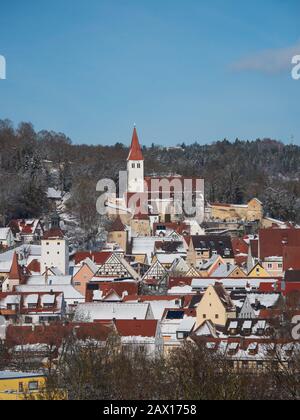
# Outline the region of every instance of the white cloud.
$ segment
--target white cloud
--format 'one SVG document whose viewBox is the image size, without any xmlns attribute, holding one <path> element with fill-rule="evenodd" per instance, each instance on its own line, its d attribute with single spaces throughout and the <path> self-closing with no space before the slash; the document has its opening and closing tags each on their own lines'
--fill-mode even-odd
<svg viewBox="0 0 300 420">
<path fill-rule="evenodd" d="M 272 49 L 264 50 L 256 54 L 251 55 L 243 58 L 232 64 L 232 69 L 238 71 L 254 71 L 268 73 L 280 73 L 287 70 L 291 70 L 292 64 L 291 64 L 293 56 L 300 54 L 300 42 L 296 44 L 296 45 L 278 49 Z"/>
</svg>

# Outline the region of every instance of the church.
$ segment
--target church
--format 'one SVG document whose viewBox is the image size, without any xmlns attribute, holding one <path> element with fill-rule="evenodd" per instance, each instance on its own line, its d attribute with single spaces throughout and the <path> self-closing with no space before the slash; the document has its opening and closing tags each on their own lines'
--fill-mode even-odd
<svg viewBox="0 0 300 420">
<path fill-rule="evenodd" d="M 145 177 L 145 162 L 136 127 L 134 127 L 131 144 L 127 160 L 127 175 L 126 190 L 124 196 L 117 199 L 113 198 L 108 201 L 108 208 L 116 210 L 123 220 L 129 218 L 150 218 L 153 223 L 181 222 L 185 217 L 195 217 L 195 214 L 186 215 L 183 203 L 190 201 L 190 207 L 195 206 L 195 197 L 197 196 L 202 198 L 201 204 L 204 209 L 204 181 L 196 178 L 188 178 L 177 175 L 159 176 Z"/>
</svg>

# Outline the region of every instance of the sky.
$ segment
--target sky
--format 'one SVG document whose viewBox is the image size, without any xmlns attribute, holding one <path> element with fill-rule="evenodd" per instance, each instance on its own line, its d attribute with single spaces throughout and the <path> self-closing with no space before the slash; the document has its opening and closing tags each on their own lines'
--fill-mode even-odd
<svg viewBox="0 0 300 420">
<path fill-rule="evenodd" d="M 30 121 L 38 131 L 44 129 L 64 132 L 75 143 L 99 144 L 130 143 L 133 125 L 137 124 L 141 144 L 175 145 L 184 142 L 188 144 L 196 141 L 203 144 L 226 138 L 248 140 L 267 137 L 300 145 L 300 82 L 291 77 L 293 55 L 300 54 L 300 0 L 200 0 L 39 0 L 15 0 L 11 2 L 0 0 L 0 55 L 5 56 L 7 79 L 0 81 L 0 119 L 9 118 L 16 124 L 22 121 Z"/>
</svg>

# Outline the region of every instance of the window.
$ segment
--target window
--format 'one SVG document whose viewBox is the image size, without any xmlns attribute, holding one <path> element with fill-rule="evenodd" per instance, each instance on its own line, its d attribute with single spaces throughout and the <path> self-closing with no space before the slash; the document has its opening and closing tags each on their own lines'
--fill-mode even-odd
<svg viewBox="0 0 300 420">
<path fill-rule="evenodd" d="M 32 318 L 27 316 L 25 318 L 25 324 L 32 324 Z"/>
<path fill-rule="evenodd" d="M 19 393 L 23 393 L 24 391 L 24 386 L 22 382 L 20 382 L 19 385 Z"/>
<path fill-rule="evenodd" d="M 141 164 L 139 162 L 137 165 L 138 170 L 139 169 L 141 168 Z"/>
<path fill-rule="evenodd" d="M 203 314 L 203 319 L 206 319 L 206 314 Z"/>
<path fill-rule="evenodd" d="M 219 315 L 217 313 L 215 316 L 215 319 L 219 319 Z"/>
<path fill-rule="evenodd" d="M 38 388 L 38 382 L 36 381 L 33 381 L 29 382 L 29 383 L 28 387 L 30 391 L 34 391 L 38 390 L 39 386 Z"/>
<path fill-rule="evenodd" d="M 273 268 L 273 264 L 268 263 L 270 264 L 268 264 L 268 269 L 272 269 Z"/>
<path fill-rule="evenodd" d="M 133 170 L 135 168 L 135 164 L 133 162 L 132 166 Z"/>
</svg>

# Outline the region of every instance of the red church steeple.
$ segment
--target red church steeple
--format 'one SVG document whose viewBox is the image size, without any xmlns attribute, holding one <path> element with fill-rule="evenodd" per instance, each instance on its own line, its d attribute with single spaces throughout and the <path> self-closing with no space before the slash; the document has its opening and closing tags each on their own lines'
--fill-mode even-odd
<svg viewBox="0 0 300 420">
<path fill-rule="evenodd" d="M 134 128 L 131 146 L 128 158 L 127 160 L 130 161 L 142 161 L 144 160 L 141 147 L 139 141 L 137 131 L 135 126 Z"/>
</svg>

